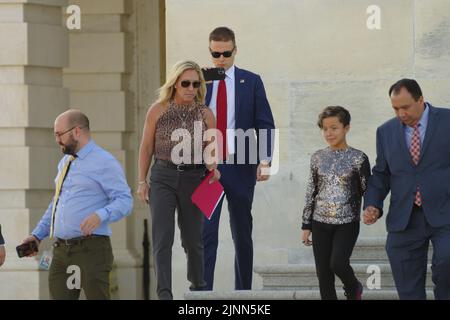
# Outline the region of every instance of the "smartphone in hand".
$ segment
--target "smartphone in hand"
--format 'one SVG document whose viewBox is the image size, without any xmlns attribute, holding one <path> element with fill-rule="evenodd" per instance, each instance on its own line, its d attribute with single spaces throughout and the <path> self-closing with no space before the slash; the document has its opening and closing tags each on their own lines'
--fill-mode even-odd
<svg viewBox="0 0 450 320">
<path fill-rule="evenodd" d="M 225 69 L 223 68 L 211 68 L 209 69 L 202 69 L 203 75 L 205 79 L 205 81 L 224 80 L 225 78 Z"/>
<path fill-rule="evenodd" d="M 38 246 L 36 242 L 34 241 L 29 241 L 31 242 L 24 243 L 16 247 L 16 250 L 19 257 L 20 258 L 27 256 L 35 252 L 38 252 Z"/>
</svg>

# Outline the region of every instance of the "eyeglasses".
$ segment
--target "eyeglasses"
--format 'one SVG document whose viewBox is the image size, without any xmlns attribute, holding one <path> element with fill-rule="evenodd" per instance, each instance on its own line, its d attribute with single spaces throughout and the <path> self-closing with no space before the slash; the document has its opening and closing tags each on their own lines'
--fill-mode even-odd
<svg viewBox="0 0 450 320">
<path fill-rule="evenodd" d="M 184 88 L 188 88 L 192 83 L 193 88 L 198 89 L 200 87 L 201 83 L 200 81 L 195 81 L 184 80 L 182 81 L 181 82 L 181 86 Z"/>
<path fill-rule="evenodd" d="M 219 52 L 211 51 L 211 49 L 210 48 L 210 52 L 213 58 L 220 58 L 221 54 L 222 55 L 226 58 L 228 58 L 232 56 L 233 52 L 236 49 L 234 48 L 230 51 Z"/>
<path fill-rule="evenodd" d="M 79 126 L 75 126 L 61 133 L 54 133 L 55 138 L 60 138 L 67 133 L 78 127 Z M 82 127 L 79 128 L 82 129 Z"/>
</svg>

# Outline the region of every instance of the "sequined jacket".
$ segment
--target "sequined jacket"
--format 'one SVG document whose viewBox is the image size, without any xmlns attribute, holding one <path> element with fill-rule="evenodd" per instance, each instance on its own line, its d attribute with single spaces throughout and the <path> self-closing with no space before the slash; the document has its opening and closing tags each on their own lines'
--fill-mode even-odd
<svg viewBox="0 0 450 320">
<path fill-rule="evenodd" d="M 333 150 L 329 147 L 317 151 L 311 156 L 310 173 L 305 199 L 305 205 L 302 218 L 302 229 L 311 229 L 312 220 L 329 224 L 345 224 L 360 220 L 360 216 L 362 196 L 364 195 L 370 175 L 370 165 L 369 160 L 366 154 L 359 150 L 349 147 L 345 149 Z"/>
</svg>

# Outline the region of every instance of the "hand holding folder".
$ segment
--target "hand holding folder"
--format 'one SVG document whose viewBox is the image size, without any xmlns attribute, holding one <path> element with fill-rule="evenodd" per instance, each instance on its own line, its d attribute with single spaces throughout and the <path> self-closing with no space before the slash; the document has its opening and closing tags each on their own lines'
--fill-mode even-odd
<svg viewBox="0 0 450 320">
<path fill-rule="evenodd" d="M 210 220 L 213 213 L 222 198 L 224 194 L 224 190 L 223 187 L 219 181 L 216 181 L 212 183 L 209 182 L 214 174 L 214 169 L 205 177 L 197 188 L 193 193 L 191 197 L 193 203 L 201 210 L 208 220 Z"/>
</svg>

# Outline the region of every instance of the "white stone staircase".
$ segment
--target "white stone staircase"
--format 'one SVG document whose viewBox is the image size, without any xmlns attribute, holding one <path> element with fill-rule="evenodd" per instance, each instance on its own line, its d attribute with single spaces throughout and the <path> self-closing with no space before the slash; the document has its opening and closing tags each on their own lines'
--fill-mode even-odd
<svg viewBox="0 0 450 320">
<path fill-rule="evenodd" d="M 185 298 L 191 300 L 270 300 L 311 300 L 320 299 L 320 294 L 318 288 L 318 282 L 314 263 L 300 263 L 302 254 L 298 251 L 292 251 L 289 258 L 290 264 L 256 265 L 253 270 L 262 278 L 262 289 L 247 291 L 228 291 L 190 292 L 185 294 Z M 352 266 L 358 279 L 363 283 L 364 287 L 363 299 L 370 300 L 393 300 L 398 298 L 390 266 L 384 248 L 385 238 L 360 238 L 352 255 Z M 429 264 L 427 279 L 427 299 L 433 299 L 431 272 Z M 336 286 L 339 299 L 345 299 L 341 281 L 336 276 Z M 374 288 L 374 269 L 380 271 L 380 288 Z M 430 250 L 429 257 L 432 255 Z"/>
</svg>

